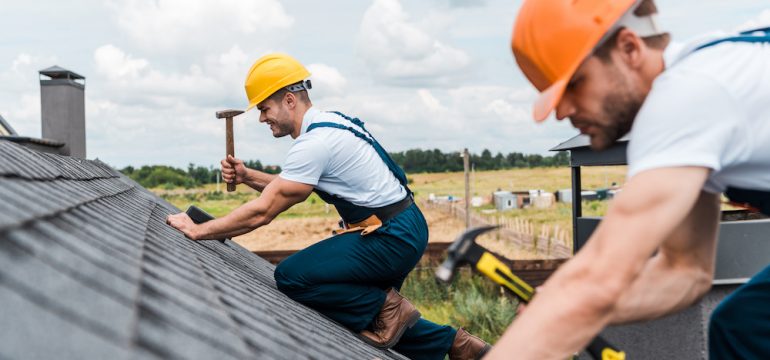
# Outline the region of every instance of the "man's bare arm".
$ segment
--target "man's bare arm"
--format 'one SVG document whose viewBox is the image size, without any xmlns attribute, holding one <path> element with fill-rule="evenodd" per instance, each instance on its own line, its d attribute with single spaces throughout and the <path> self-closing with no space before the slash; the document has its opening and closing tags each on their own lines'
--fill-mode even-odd
<svg viewBox="0 0 770 360">
<path fill-rule="evenodd" d="M 260 197 L 239 207 L 224 217 L 196 225 L 185 213 L 170 215 L 167 219 L 167 223 L 181 231 L 189 238 L 194 240 L 213 239 L 221 239 L 241 235 L 269 223 L 279 214 L 295 204 L 304 201 L 313 191 L 313 186 L 287 180 L 277 177 L 266 186 Z"/>
<path fill-rule="evenodd" d="M 681 225 L 700 195 L 700 190 L 708 174 L 708 168 L 683 167 L 650 170 L 640 173 L 629 180 L 620 194 L 613 201 L 607 214 L 583 249 L 571 260 L 565 264 L 543 285 L 525 311 L 508 329 L 489 355 L 487 359 L 504 359 L 515 353 L 518 359 L 565 359 L 580 350 L 605 326 L 616 318 L 614 311 L 621 298 L 643 271 L 648 261 L 658 247 Z"/>
<path fill-rule="evenodd" d="M 692 304 L 710 289 L 713 277 L 720 209 L 719 195 L 702 192 L 695 205 L 679 227 L 674 229 L 674 233 L 662 244 L 658 252 L 648 260 L 640 275 L 623 294 L 615 306 L 611 323 L 616 324 L 657 318 L 683 309 Z"/>
<path fill-rule="evenodd" d="M 270 174 L 253 169 L 246 168 L 247 176 L 242 183 L 260 192 L 264 191 L 266 186 L 279 176 L 275 174 Z"/>
</svg>

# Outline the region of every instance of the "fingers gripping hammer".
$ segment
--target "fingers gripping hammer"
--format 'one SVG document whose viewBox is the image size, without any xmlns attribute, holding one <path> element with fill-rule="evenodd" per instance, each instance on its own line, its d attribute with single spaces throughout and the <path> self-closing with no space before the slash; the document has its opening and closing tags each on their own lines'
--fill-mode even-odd
<svg viewBox="0 0 770 360">
<path fill-rule="evenodd" d="M 498 256 L 476 243 L 476 238 L 486 232 L 496 229 L 499 226 L 486 226 L 469 229 L 460 235 L 449 248 L 447 259 L 436 269 L 436 278 L 445 283 L 449 283 L 460 266 L 468 264 L 476 271 L 482 274 L 512 293 L 524 302 L 529 302 L 535 294 L 534 288 L 514 274 L 510 268 L 498 258 Z M 587 351 L 595 360 L 625 360 L 625 353 L 619 350 L 600 337 L 595 337 L 589 345 Z"/>
<path fill-rule="evenodd" d="M 244 112 L 240 110 L 227 109 L 229 110 L 223 110 L 215 112 L 218 119 L 226 118 L 226 158 L 229 154 L 234 157 L 234 147 L 233 124 L 233 117 L 234 117 Z M 235 183 L 227 183 L 227 191 L 231 192 L 235 191 L 236 187 Z"/>
</svg>

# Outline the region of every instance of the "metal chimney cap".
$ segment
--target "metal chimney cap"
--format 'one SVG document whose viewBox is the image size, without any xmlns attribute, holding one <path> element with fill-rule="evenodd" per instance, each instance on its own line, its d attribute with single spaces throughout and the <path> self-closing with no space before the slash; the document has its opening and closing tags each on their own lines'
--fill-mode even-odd
<svg viewBox="0 0 770 360">
<path fill-rule="evenodd" d="M 40 75 L 44 75 L 49 77 L 52 79 L 67 79 L 76 80 L 85 79 L 85 77 L 74 72 L 60 67 L 56 65 L 47 68 L 39 71 Z"/>
</svg>

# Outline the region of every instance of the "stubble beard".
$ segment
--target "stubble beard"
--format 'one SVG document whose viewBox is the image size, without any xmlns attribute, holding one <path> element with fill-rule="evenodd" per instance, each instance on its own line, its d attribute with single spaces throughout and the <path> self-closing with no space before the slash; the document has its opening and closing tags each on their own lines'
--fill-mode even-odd
<svg viewBox="0 0 770 360">
<path fill-rule="evenodd" d="M 282 108 L 277 115 L 273 125 L 277 129 L 273 131 L 273 136 L 276 138 L 280 138 L 291 134 L 294 130 L 293 123 L 289 119 L 289 112 Z M 277 120 L 281 118 L 283 120 Z"/>
<path fill-rule="evenodd" d="M 634 120 L 640 109 L 645 98 L 634 93 L 627 83 L 620 87 L 621 91 L 612 92 L 606 96 L 602 102 L 602 110 L 606 125 L 602 127 L 599 133 L 591 137 L 591 148 L 594 150 L 604 150 L 610 147 L 619 139 L 625 135 L 631 130 Z"/>
</svg>

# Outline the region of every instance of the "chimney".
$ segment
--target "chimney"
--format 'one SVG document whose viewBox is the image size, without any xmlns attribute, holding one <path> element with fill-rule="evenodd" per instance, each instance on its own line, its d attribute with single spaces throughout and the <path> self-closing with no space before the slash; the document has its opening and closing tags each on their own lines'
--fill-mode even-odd
<svg viewBox="0 0 770 360">
<path fill-rule="evenodd" d="M 63 153 L 74 157 L 86 158 L 85 121 L 85 104 L 84 99 L 85 77 L 57 66 L 53 66 L 39 71 L 40 75 L 42 126 L 42 138 L 64 142 Z"/>
</svg>

